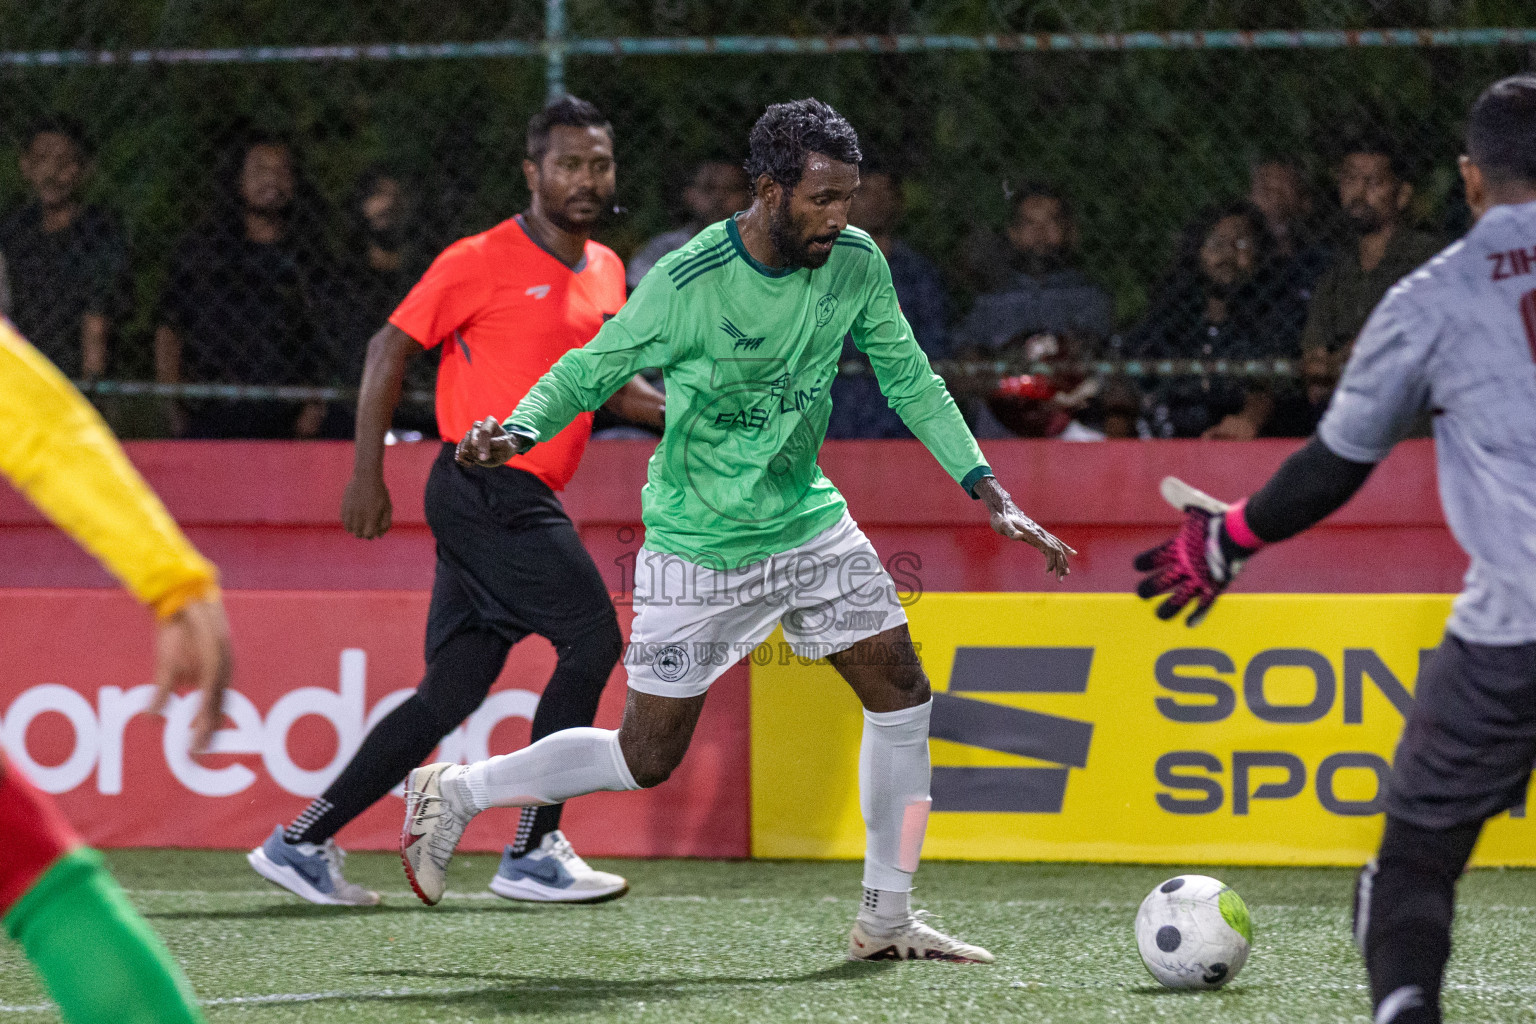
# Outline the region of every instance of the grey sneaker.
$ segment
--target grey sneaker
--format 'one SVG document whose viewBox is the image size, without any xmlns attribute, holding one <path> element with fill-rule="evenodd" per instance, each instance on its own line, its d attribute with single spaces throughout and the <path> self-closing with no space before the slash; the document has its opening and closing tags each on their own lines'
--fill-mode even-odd
<svg viewBox="0 0 1536 1024">
<path fill-rule="evenodd" d="M 285 840 L 283 826 L 278 825 L 264 843 L 247 854 L 248 863 L 262 877 L 312 903 L 326 905 L 368 906 L 380 904 L 380 897 L 378 893 L 346 880 L 341 871 L 346 855 L 331 838 L 320 844 L 303 843 L 291 844 Z"/>
<path fill-rule="evenodd" d="M 593 869 L 576 853 L 561 831 L 557 830 L 545 836 L 539 847 L 520 857 L 513 857 L 510 846 L 506 848 L 497 873 L 489 883 L 491 891 L 507 899 L 534 902 L 595 903 L 619 898 L 628 892 L 627 880 L 618 875 Z"/>
</svg>

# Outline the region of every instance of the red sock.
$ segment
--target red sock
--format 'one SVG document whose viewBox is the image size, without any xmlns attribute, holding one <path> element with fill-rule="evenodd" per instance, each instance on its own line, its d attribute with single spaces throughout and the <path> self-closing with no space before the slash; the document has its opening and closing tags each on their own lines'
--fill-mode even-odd
<svg viewBox="0 0 1536 1024">
<path fill-rule="evenodd" d="M 0 917 L 4 916 L 16 902 L 60 856 L 81 845 L 81 841 L 52 800 L 34 786 L 0 754 L 0 834 L 7 836 L 7 843 L 0 850 Z"/>
</svg>

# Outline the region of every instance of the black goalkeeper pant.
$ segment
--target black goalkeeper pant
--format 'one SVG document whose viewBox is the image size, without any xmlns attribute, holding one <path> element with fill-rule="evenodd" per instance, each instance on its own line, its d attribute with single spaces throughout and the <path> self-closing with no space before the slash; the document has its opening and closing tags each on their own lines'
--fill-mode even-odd
<svg viewBox="0 0 1536 1024">
<path fill-rule="evenodd" d="M 1468 643 L 1448 633 L 1420 676 L 1387 784 L 1387 822 L 1378 855 L 1357 877 L 1354 930 L 1369 972 L 1375 1021 L 1379 1024 L 1440 1024 L 1443 973 L 1451 952 L 1455 888 L 1487 818 L 1524 803 L 1536 761 L 1536 644 L 1499 647 Z"/>
<path fill-rule="evenodd" d="M 552 490 L 531 474 L 513 468 L 464 468 L 454 462 L 455 444 L 445 443 L 431 470 L 425 498 L 427 520 L 437 543 L 437 565 L 426 633 L 427 672 L 416 692 L 375 726 L 338 777 L 285 831 L 290 842 L 323 842 L 385 795 L 428 756 L 441 739 L 477 709 L 502 670 L 510 647 L 532 633 L 551 641 L 559 658 L 532 721 L 532 741 L 563 729 L 592 725 L 604 686 L 621 653 L 621 635 L 607 587 Z M 525 809 L 513 848 L 519 854 L 559 826 L 561 805 Z"/>
</svg>

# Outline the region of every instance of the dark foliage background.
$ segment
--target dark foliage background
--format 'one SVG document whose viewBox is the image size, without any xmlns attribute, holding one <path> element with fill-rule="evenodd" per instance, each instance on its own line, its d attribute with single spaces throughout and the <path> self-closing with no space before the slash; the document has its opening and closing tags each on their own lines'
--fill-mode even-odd
<svg viewBox="0 0 1536 1024">
<path fill-rule="evenodd" d="M 687 166 L 701 156 L 740 156 L 747 129 L 766 103 L 812 94 L 832 102 L 855 123 L 873 157 L 904 172 L 909 184 L 908 237 L 945 267 L 974 225 L 1001 225 L 1006 183 L 1038 178 L 1058 182 L 1076 199 L 1087 268 L 1114 292 L 1120 322 L 1135 318 L 1170 258 L 1175 236 L 1199 208 L 1244 194 L 1250 160 L 1281 153 L 1304 163 L 1326 223 L 1332 148 L 1356 128 L 1371 127 L 1399 139 L 1415 163 L 1418 220 L 1430 228 L 1454 228 L 1463 217 L 1454 174 L 1461 119 L 1471 98 L 1493 78 L 1532 66 L 1530 51 L 1494 46 L 1469 48 L 863 55 L 784 57 L 570 57 L 566 86 L 608 110 L 617 127 L 624 215 L 604 232 L 621 254 L 678 219 L 674 196 Z M 23 200 L 16 149 L 39 117 L 63 112 L 84 123 L 98 151 L 90 197 L 120 212 L 132 239 L 135 310 L 114 351 L 113 376 L 148 376 L 152 314 L 172 244 L 217 200 L 219 164 L 235 140 L 252 127 L 279 130 L 297 141 L 307 175 L 330 205 L 307 230 L 319 247 L 343 244 L 342 203 L 362 170 L 382 161 L 410 176 L 423 200 L 416 230 L 430 248 L 515 213 L 526 200 L 519 166 L 523 125 L 544 99 L 544 64 L 531 58 L 33 67 L 0 65 L 0 211 Z M 625 35 L 1069 32 L 1200 29 L 1532 26 L 1536 6 L 1522 0 L 1376 0 L 1117 0 L 927 0 L 573 0 L 566 13 L 572 37 Z M 0 51 L 540 39 L 545 7 L 532 0 L 327 0 L 72 0 L 58 3 L 0 0 Z"/>
</svg>

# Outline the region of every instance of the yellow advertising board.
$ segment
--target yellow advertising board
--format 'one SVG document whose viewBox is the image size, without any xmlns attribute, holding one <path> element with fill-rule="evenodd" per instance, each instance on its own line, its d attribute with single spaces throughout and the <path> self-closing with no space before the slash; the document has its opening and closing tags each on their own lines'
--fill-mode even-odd
<svg viewBox="0 0 1536 1024">
<path fill-rule="evenodd" d="M 1381 789 L 1422 658 L 1438 645 L 1451 602 L 1448 596 L 1352 595 L 1235 595 L 1224 598 L 1205 623 L 1194 629 L 1156 619 L 1149 604 L 1129 595 L 928 593 L 908 608 L 912 633 L 935 691 L 932 742 L 934 807 L 924 852 L 928 858 L 1261 864 L 1360 864 L 1373 852 L 1382 828 Z M 755 857 L 858 858 L 865 846 L 856 785 L 861 708 L 832 668 L 792 657 L 778 634 L 754 656 L 751 672 L 752 844 Z M 1536 825 L 1520 808 L 1489 823 L 1473 863 L 1536 866 Z"/>
</svg>

